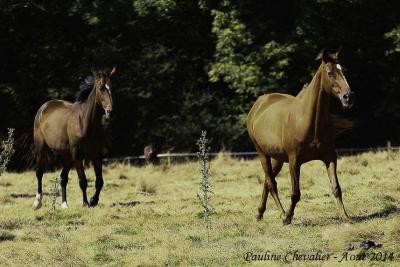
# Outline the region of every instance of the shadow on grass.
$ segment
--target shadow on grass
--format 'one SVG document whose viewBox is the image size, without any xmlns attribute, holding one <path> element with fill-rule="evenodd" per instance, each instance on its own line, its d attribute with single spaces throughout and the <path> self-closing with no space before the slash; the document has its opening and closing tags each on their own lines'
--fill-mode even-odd
<svg viewBox="0 0 400 267">
<path fill-rule="evenodd" d="M 370 220 L 378 218 L 385 218 L 393 214 L 400 213 L 400 209 L 397 207 L 393 205 L 392 205 L 385 207 L 383 210 L 375 212 L 371 214 L 358 216 L 353 216 L 352 219 L 355 222 L 361 222 Z"/>
<path fill-rule="evenodd" d="M 12 193 L 9 195 L 13 198 L 32 198 L 36 197 L 36 194 L 22 193 Z M 55 194 L 51 193 L 44 192 L 43 195 L 46 196 L 54 196 L 52 195 L 60 196 L 60 193 Z"/>
<path fill-rule="evenodd" d="M 8 232 L 1 232 L 0 235 L 0 242 L 7 241 L 14 241 L 15 237 L 16 236 Z"/>
<path fill-rule="evenodd" d="M 19 229 L 23 228 L 23 226 L 31 222 L 20 219 L 15 219 L 13 220 L 9 220 L 1 222 L 0 223 L 0 228 L 7 230 L 12 230 Z"/>
<path fill-rule="evenodd" d="M 141 201 L 130 201 L 126 202 L 116 202 L 112 203 L 111 207 L 122 206 L 126 207 L 130 207 L 135 206 L 141 204 L 153 204 L 156 202 L 152 201 L 143 202 Z"/>
<path fill-rule="evenodd" d="M 309 219 L 302 219 L 298 221 L 294 221 L 293 220 L 292 225 L 299 227 L 312 227 L 323 226 L 334 225 L 339 223 L 337 219 L 329 217 L 327 217 L 327 218 L 319 220 L 317 219 L 313 220 Z"/>
<path fill-rule="evenodd" d="M 354 223 L 358 223 L 375 219 L 380 218 L 384 218 L 388 217 L 393 214 L 399 214 L 400 212 L 400 208 L 397 207 L 393 205 L 390 205 L 379 211 L 375 212 L 371 214 L 356 216 L 350 216 L 351 221 Z M 303 219 L 296 221 L 292 223 L 294 226 L 305 227 L 328 226 L 329 225 L 341 224 L 339 220 L 339 218 L 328 217 L 320 220 Z"/>
</svg>

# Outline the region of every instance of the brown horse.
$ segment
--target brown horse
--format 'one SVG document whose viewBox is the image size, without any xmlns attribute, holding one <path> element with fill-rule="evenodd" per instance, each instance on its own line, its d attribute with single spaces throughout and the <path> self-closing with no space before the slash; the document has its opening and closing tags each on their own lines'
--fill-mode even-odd
<svg viewBox="0 0 400 267">
<path fill-rule="evenodd" d="M 330 180 L 332 192 L 336 200 L 342 222 L 349 222 L 349 218 L 343 206 L 342 195 L 336 172 L 336 166 L 337 158 L 334 145 L 335 133 L 329 114 L 330 98 L 334 96 L 339 99 L 344 108 L 350 108 L 353 104 L 353 95 L 343 73 L 340 63 L 341 59 L 341 51 L 330 55 L 323 49 L 322 56 L 322 62 L 310 83 L 304 87 L 296 97 L 290 95 L 274 93 L 259 97 L 248 114 L 247 126 L 249 135 L 257 150 L 265 175 L 265 181 L 261 203 L 258 209 L 257 219 L 261 220 L 265 211 L 268 194 L 270 192 L 282 214 L 284 224 L 290 224 L 297 203 L 300 199 L 300 187 L 299 182 L 301 165 L 312 160 L 321 160 L 325 163 Z M 275 179 L 284 162 L 289 162 L 292 189 L 290 209 L 285 213 L 278 196 L 277 185 Z"/>
<path fill-rule="evenodd" d="M 75 167 L 79 178 L 79 183 L 83 196 L 83 207 L 96 206 L 98 203 L 100 192 L 103 186 L 102 167 L 102 158 L 103 130 L 101 122 L 102 114 L 102 109 L 104 109 L 106 118 L 108 118 L 113 106 L 110 77 L 115 73 L 115 67 L 111 72 L 105 71 L 99 71 L 93 72 L 92 76 L 88 76 L 82 83 L 75 103 L 59 100 L 52 100 L 47 102 L 40 107 L 35 117 L 34 124 L 34 139 L 36 162 L 36 173 L 38 185 L 38 190 L 34 204 L 34 208 L 38 210 L 41 206 L 42 194 L 42 178 L 49 151 L 61 156 L 63 168 L 61 174 L 62 202 L 61 208 L 67 208 L 66 188 L 68 181 L 68 173 L 73 166 Z M 92 161 L 96 177 L 95 185 L 96 191 L 88 203 L 86 192 L 87 186 L 87 180 L 85 175 L 83 161 Z"/>
</svg>

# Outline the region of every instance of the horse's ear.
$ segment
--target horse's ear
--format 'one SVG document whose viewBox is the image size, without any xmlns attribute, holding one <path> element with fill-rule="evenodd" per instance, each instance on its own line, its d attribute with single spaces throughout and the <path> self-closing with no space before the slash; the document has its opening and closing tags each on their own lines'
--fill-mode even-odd
<svg viewBox="0 0 400 267">
<path fill-rule="evenodd" d="M 339 61 L 342 61 L 343 57 L 342 47 L 341 46 L 335 54 L 335 58 Z"/>
<path fill-rule="evenodd" d="M 318 54 L 316 58 L 315 59 L 316 61 L 320 61 L 321 60 L 325 63 L 327 63 L 333 60 L 332 59 L 332 58 L 327 51 L 326 48 L 322 48 L 324 49 L 319 53 Z"/>
<path fill-rule="evenodd" d="M 93 78 L 97 78 L 98 74 L 98 72 L 97 71 L 92 69 L 91 72 Z"/>
<path fill-rule="evenodd" d="M 115 74 L 116 70 L 116 67 L 114 66 L 109 75 L 109 76 L 113 76 L 111 75 Z"/>
<path fill-rule="evenodd" d="M 331 56 L 330 55 L 325 48 L 322 50 L 322 61 L 325 63 L 331 62 L 332 60 Z"/>
<path fill-rule="evenodd" d="M 318 53 L 315 59 L 315 61 L 320 61 L 322 58 L 322 51 Z"/>
</svg>

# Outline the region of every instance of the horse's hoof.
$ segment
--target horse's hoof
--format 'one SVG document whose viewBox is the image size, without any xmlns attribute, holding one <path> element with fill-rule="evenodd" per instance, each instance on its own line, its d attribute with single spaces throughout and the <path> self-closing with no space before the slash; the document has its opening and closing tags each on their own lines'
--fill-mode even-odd
<svg viewBox="0 0 400 267">
<path fill-rule="evenodd" d="M 66 201 L 64 201 L 61 205 L 62 210 L 63 209 L 67 209 L 68 207 L 68 205 Z"/>
<path fill-rule="evenodd" d="M 33 206 L 34 210 L 37 210 L 41 208 L 42 204 L 40 201 L 36 200 L 35 199 Z"/>
<path fill-rule="evenodd" d="M 255 216 L 257 222 L 261 221 L 263 218 L 263 216 L 258 214 L 258 215 Z"/>
<path fill-rule="evenodd" d="M 98 199 L 92 198 L 91 197 L 89 204 L 90 202 L 90 207 L 94 207 L 97 206 L 98 202 Z"/>
<path fill-rule="evenodd" d="M 33 206 L 34 210 L 37 210 L 41 208 L 42 204 L 41 202 L 42 198 L 42 194 L 38 193 L 37 192 Z"/>
<path fill-rule="evenodd" d="M 91 205 L 87 202 L 83 202 L 83 207 L 85 208 L 89 208 L 90 206 Z"/>
<path fill-rule="evenodd" d="M 283 225 L 287 225 L 291 224 L 291 223 L 292 218 L 291 217 L 287 217 L 283 219 Z"/>
</svg>

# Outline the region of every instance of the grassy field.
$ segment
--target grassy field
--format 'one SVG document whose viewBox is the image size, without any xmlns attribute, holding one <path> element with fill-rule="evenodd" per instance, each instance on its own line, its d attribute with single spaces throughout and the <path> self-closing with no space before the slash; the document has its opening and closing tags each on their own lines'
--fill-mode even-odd
<svg viewBox="0 0 400 267">
<path fill-rule="evenodd" d="M 17 174 L 9 173 L 0 176 L 0 266 L 234 266 L 251 265 L 266 266 L 266 261 L 245 261 L 245 253 L 266 254 L 284 257 L 289 254 L 287 266 L 400 266 L 400 154 L 389 160 L 384 152 L 340 158 L 338 162 L 338 173 L 342 188 L 344 202 L 353 224 L 338 224 L 335 200 L 330 191 L 329 180 L 322 162 L 313 162 L 303 165 L 301 177 L 302 197 L 298 205 L 291 225 L 283 226 L 277 209 L 272 199 L 268 199 L 267 210 L 261 222 L 256 222 L 255 216 L 262 189 L 262 170 L 258 160 L 236 160 L 222 155 L 211 162 L 214 194 L 211 199 L 215 210 L 212 220 L 211 241 L 207 242 L 207 233 L 201 218 L 202 209 L 197 198 L 199 183 L 198 166 L 196 162 L 166 166 L 133 167 L 121 164 L 106 167 L 104 171 L 105 184 L 98 207 L 88 209 L 81 207 L 81 195 L 75 171 L 71 172 L 68 188 L 69 210 L 60 209 L 60 196 L 57 200 L 55 212 L 50 212 L 52 196 L 44 196 L 42 209 L 37 211 L 32 210 L 33 196 L 36 191 L 36 180 L 33 172 Z M 284 207 L 288 208 L 290 200 L 290 183 L 287 164 L 277 178 L 279 191 Z M 317 252 L 331 255 L 328 261 L 292 261 L 294 252 L 311 256 Z M 349 260 L 366 252 L 359 248 L 359 243 L 366 240 L 371 240 L 383 246 L 367 250 L 368 256 L 365 260 L 355 261 Z M 51 181 L 59 172 L 44 174 L 44 192 L 50 192 Z M 379 261 L 370 261 L 372 252 L 378 256 L 393 253 L 393 260 Z M 89 180 L 89 196 L 94 190 L 94 172 L 87 169 Z M 284 259 L 268 262 L 268 266 L 280 266 L 285 264 Z M 348 259 L 339 262 L 346 252 Z"/>
</svg>

